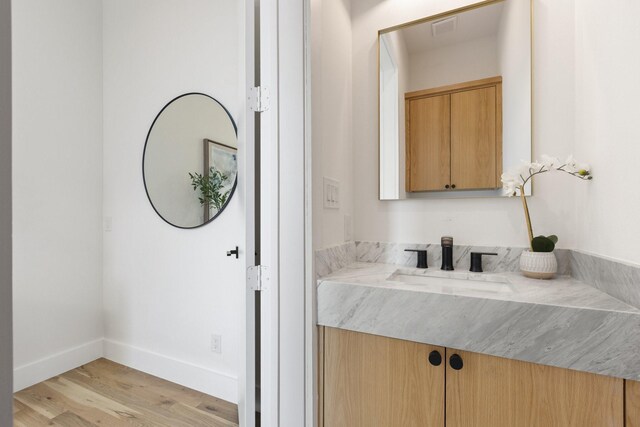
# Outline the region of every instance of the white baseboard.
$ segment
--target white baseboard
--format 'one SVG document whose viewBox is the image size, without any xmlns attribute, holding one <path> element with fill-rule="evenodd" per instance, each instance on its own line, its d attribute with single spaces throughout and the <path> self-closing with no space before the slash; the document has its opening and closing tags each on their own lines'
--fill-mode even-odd
<svg viewBox="0 0 640 427">
<path fill-rule="evenodd" d="M 14 392 L 18 391 L 73 369 L 102 357 L 103 353 L 103 339 L 98 339 L 33 362 L 14 368 Z"/>
<path fill-rule="evenodd" d="M 104 339 L 104 357 L 115 362 L 132 368 L 222 399 L 234 403 L 238 403 L 238 379 L 230 375 L 212 370 L 208 368 L 196 365 L 113 340 Z"/>
</svg>

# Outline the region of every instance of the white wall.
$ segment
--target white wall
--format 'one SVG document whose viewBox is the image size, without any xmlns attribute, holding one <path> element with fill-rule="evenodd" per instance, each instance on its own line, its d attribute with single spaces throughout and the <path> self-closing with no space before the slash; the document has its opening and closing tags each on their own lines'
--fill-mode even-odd
<svg viewBox="0 0 640 427">
<path fill-rule="evenodd" d="M 314 219 L 313 238 L 315 248 L 331 246 L 345 241 L 345 215 L 351 216 L 353 221 L 355 195 L 353 191 L 354 177 L 353 173 L 352 114 L 352 50 L 351 41 L 350 0 L 323 1 L 311 0 L 311 59 L 313 66 L 311 73 L 312 111 L 313 168 L 314 172 L 313 183 L 313 215 Z M 340 180 L 341 209 L 323 209 L 323 176 Z M 375 96 L 373 101 L 377 106 L 377 77 L 373 89 Z M 377 189 L 377 174 L 374 178 Z"/>
<path fill-rule="evenodd" d="M 19 389 L 98 357 L 102 351 L 102 205 L 102 13 L 100 0 L 22 0 L 13 2 L 13 109 L 13 280 L 15 389 Z"/>
<path fill-rule="evenodd" d="M 4 344 L 0 346 L 0 425 L 11 426 L 12 420 L 12 385 L 13 381 L 12 344 L 12 236 L 11 165 L 11 63 L 11 0 L 0 0 L 0 201 L 0 266 L 0 342 Z"/>
<path fill-rule="evenodd" d="M 352 4 L 353 97 L 354 101 L 353 114 L 354 172 L 355 239 L 362 240 L 406 242 L 437 242 L 442 235 L 452 234 L 458 244 L 526 246 L 527 238 L 520 201 L 515 199 L 490 198 L 486 199 L 414 200 L 382 202 L 378 200 L 377 69 L 377 30 L 462 6 L 470 2 L 460 0 L 456 1 L 435 0 L 418 5 L 412 0 L 383 1 L 360 0 Z M 573 124 L 571 119 L 563 120 L 575 106 L 571 88 L 573 84 L 573 60 L 571 45 L 573 9 L 569 2 L 555 2 L 551 0 L 535 0 L 535 82 L 535 154 L 546 153 L 565 157 L 572 150 Z M 570 195 L 571 184 L 565 176 L 542 176 L 536 183 L 530 206 L 535 232 L 542 234 L 557 233 L 560 237 L 559 247 L 571 247 L 574 241 L 571 221 L 573 206 L 565 201 Z M 558 40 L 559 35 L 567 34 L 568 40 Z"/>
<path fill-rule="evenodd" d="M 640 27 L 637 23 L 640 12 L 640 2 L 629 0 L 612 3 L 593 0 L 575 1 L 575 66 L 576 76 L 575 85 L 576 109 L 575 132 L 575 154 L 578 159 L 591 163 L 595 179 L 587 185 L 578 181 L 574 186 L 577 196 L 573 205 L 574 213 L 573 218 L 577 225 L 576 247 L 582 250 L 640 264 L 640 254 L 638 250 L 640 199 L 637 193 L 640 183 L 638 171 L 638 160 L 640 156 L 640 129 L 638 122 L 640 91 L 640 56 L 637 51 L 640 44 Z"/>
<path fill-rule="evenodd" d="M 231 401 L 237 402 L 237 379 L 240 361 L 239 346 L 244 270 L 243 261 L 226 257 L 225 251 L 244 242 L 242 193 L 237 192 L 224 212 L 211 224 L 195 230 L 182 230 L 167 225 L 154 212 L 145 195 L 141 169 L 143 147 L 148 129 L 156 115 L 165 104 L 179 94 L 195 91 L 209 94 L 226 106 L 234 118 L 241 122 L 244 109 L 244 48 L 243 42 L 244 24 L 243 5 L 235 0 L 136 0 L 106 0 L 104 7 L 104 215 L 112 218 L 113 230 L 104 236 L 104 281 L 105 349 L 107 357 L 134 367 Z M 222 335 L 222 354 L 211 353 L 211 334 Z"/>
<path fill-rule="evenodd" d="M 409 80 L 408 91 L 414 91 L 491 77 L 500 76 L 497 42 L 496 36 L 487 36 L 478 39 L 413 54 L 409 58 Z"/>
</svg>

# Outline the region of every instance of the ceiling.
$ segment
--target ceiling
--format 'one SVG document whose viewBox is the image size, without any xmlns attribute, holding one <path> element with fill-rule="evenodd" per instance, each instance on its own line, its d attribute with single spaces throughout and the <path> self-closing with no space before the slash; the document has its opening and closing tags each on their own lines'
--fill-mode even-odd
<svg viewBox="0 0 640 427">
<path fill-rule="evenodd" d="M 501 18 L 504 2 L 500 2 L 491 5 L 475 9 L 457 14 L 457 27 L 455 31 L 442 34 L 436 37 L 432 36 L 432 24 L 446 18 L 417 24 L 397 30 L 405 42 L 407 50 L 410 55 L 427 51 L 451 45 L 470 41 L 476 39 L 493 35 L 497 35 Z"/>
</svg>

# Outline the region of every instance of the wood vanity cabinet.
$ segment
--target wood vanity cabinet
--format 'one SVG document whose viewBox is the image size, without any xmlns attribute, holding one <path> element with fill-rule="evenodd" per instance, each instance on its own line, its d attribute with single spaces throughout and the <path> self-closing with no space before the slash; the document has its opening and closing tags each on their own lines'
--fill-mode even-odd
<svg viewBox="0 0 640 427">
<path fill-rule="evenodd" d="M 319 382 L 319 426 L 324 427 L 394 426 L 451 427 L 596 427 L 625 425 L 625 382 L 621 379 L 540 365 L 406 341 L 326 327 L 320 327 Z M 634 392 L 636 399 L 640 399 L 640 382 L 631 389 L 627 381 L 627 426 L 640 426 L 638 418 L 632 421 L 629 398 Z M 442 355 L 442 362 L 436 366 L 428 358 L 434 350 Z M 640 416 L 640 402 L 636 401 L 636 416 Z M 454 355 L 458 356 L 462 366 L 453 362 Z"/>
<path fill-rule="evenodd" d="M 499 188 L 502 171 L 502 77 L 494 77 L 449 86 L 412 92 L 405 94 L 406 140 L 406 178 L 406 192 L 489 189 Z"/>
<path fill-rule="evenodd" d="M 624 381 L 620 379 L 468 352 L 447 349 L 447 361 L 454 353 L 459 355 L 464 362 L 462 370 L 454 370 L 448 362 L 446 376 L 447 427 L 470 426 L 514 427 L 573 426 L 579 427 L 598 426 L 624 426 Z"/>
<path fill-rule="evenodd" d="M 640 382 L 636 381 L 631 381 L 627 380 L 625 385 L 626 389 L 625 396 L 626 427 L 640 427 Z"/>
<path fill-rule="evenodd" d="M 427 362 L 430 351 L 438 350 L 444 356 L 443 348 L 331 328 L 324 328 L 324 376 L 323 383 L 324 427 L 373 427 L 398 426 L 409 427 L 444 426 L 444 358 L 438 368 Z"/>
</svg>

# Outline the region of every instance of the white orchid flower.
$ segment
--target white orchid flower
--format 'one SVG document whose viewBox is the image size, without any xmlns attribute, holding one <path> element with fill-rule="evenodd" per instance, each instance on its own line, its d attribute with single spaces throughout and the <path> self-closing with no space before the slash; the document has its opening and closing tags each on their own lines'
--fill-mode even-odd
<svg viewBox="0 0 640 427">
<path fill-rule="evenodd" d="M 577 172 L 577 163 L 573 156 L 574 155 L 569 155 L 565 162 L 565 170 L 571 173 L 573 173 Z"/>
<path fill-rule="evenodd" d="M 535 172 L 546 169 L 546 165 L 542 163 L 537 162 L 533 161 L 535 162 L 530 163 L 529 168 L 531 172 Z"/>
<path fill-rule="evenodd" d="M 578 169 L 577 173 L 582 176 L 591 176 L 591 169 L 590 165 L 585 163 L 580 163 L 582 164 L 578 164 Z"/>
<path fill-rule="evenodd" d="M 511 175 L 512 174 L 516 176 L 520 183 L 524 183 L 528 176 L 529 176 L 534 172 L 533 167 L 531 163 L 525 161 L 521 161 L 519 165 L 511 171 Z"/>
<path fill-rule="evenodd" d="M 551 171 L 561 171 L 586 180 L 592 179 L 590 165 L 583 163 L 578 163 L 571 154 L 563 164 L 558 158 L 546 155 L 542 155 L 539 161 L 528 162 L 524 161 L 514 168 L 501 176 L 504 194 L 509 196 L 513 196 L 519 188 L 524 187 L 531 178 L 535 175 Z"/>
<path fill-rule="evenodd" d="M 524 176 L 528 176 L 529 174 L 528 167 L 525 173 L 524 167 L 520 167 L 515 170 L 503 173 L 501 176 L 501 181 L 503 184 L 503 191 L 504 195 L 511 197 L 516 195 L 516 190 L 522 185 L 524 180 Z"/>
<path fill-rule="evenodd" d="M 567 158 L 566 163 L 565 170 L 570 173 L 577 174 L 584 177 L 590 175 L 590 165 L 585 163 L 579 163 L 574 159 L 572 155 Z"/>
<path fill-rule="evenodd" d="M 541 160 L 532 162 L 522 162 L 512 170 L 502 174 L 501 178 L 504 194 L 510 197 L 516 195 L 516 191 L 520 189 L 520 196 L 522 200 L 527 222 L 527 227 L 531 251 L 534 250 L 532 242 L 534 237 L 524 190 L 525 185 L 531 180 L 533 176 L 551 171 L 561 171 L 583 180 L 592 180 L 590 165 L 576 162 L 572 155 L 568 157 L 565 163 L 561 163 L 557 158 L 546 155 L 542 155 Z"/>
<path fill-rule="evenodd" d="M 512 181 L 503 181 L 503 194 L 509 197 L 512 197 L 516 195 L 516 190 L 518 187 L 517 183 L 515 181 L 511 180 Z"/>
<path fill-rule="evenodd" d="M 541 157 L 540 163 L 544 165 L 545 165 L 546 169 L 549 170 L 554 169 L 562 165 L 562 164 L 558 158 L 543 154 Z"/>
</svg>

